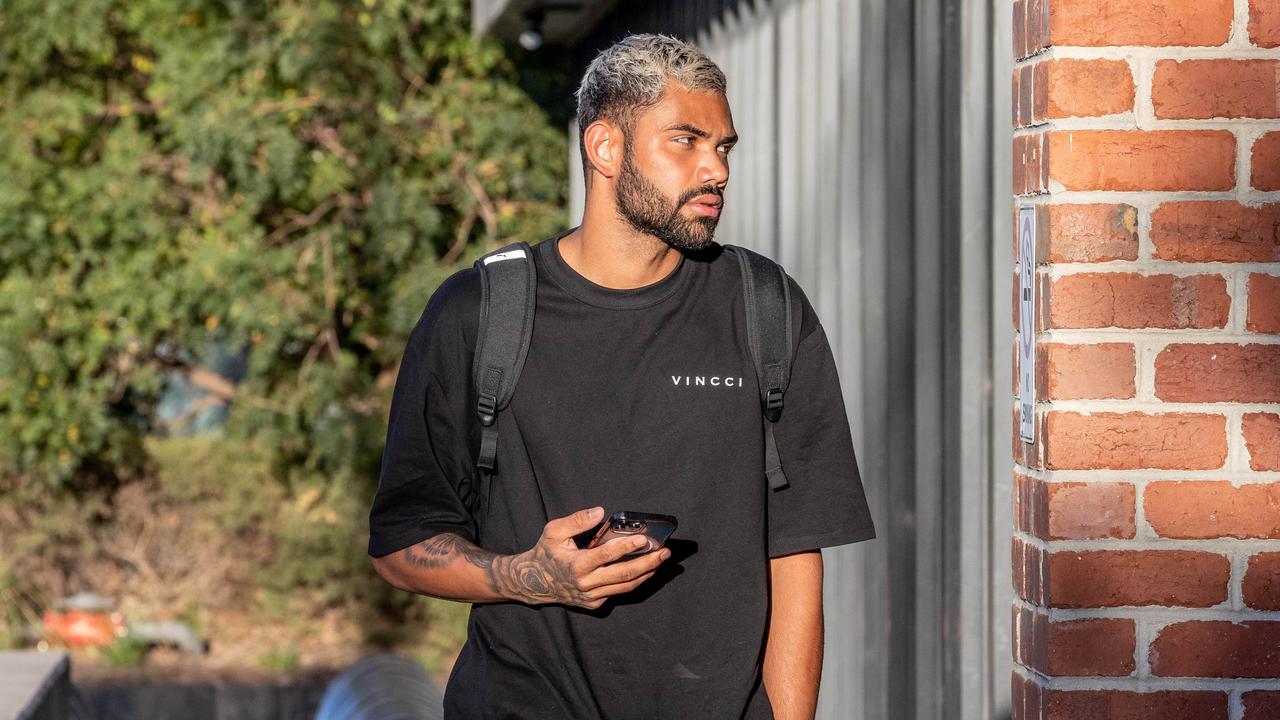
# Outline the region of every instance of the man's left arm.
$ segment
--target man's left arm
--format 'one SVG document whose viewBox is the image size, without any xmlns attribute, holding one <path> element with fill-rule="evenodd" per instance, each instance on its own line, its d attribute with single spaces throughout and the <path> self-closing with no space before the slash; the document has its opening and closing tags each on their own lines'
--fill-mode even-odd
<svg viewBox="0 0 1280 720">
<path fill-rule="evenodd" d="M 776 720 L 813 720 L 816 710 L 823 655 L 823 609 L 822 605 L 823 563 L 821 552 L 816 550 L 777 557 L 770 560 L 770 617 L 763 668 L 763 681 Z"/>
</svg>

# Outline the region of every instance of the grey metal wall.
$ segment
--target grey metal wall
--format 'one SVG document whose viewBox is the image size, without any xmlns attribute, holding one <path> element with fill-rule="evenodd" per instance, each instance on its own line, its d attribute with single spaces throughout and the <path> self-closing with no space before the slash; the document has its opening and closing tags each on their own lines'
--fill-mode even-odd
<svg viewBox="0 0 1280 720">
<path fill-rule="evenodd" d="M 835 348 L 859 462 L 880 535 L 874 542 L 826 551 L 827 642 L 820 711 L 825 719 L 1007 718 L 1009 677 L 1009 407 L 992 405 L 993 387 L 1008 395 L 1010 339 L 1007 279 L 991 269 L 1009 267 L 1005 203 L 1005 174 L 992 171 L 993 145 L 1007 149 L 1007 109 L 993 116 L 992 96 L 1007 87 L 1008 70 L 993 69 L 992 25 L 1008 14 L 997 0 L 701 0 L 620 3 L 578 46 L 579 72 L 591 55 L 628 32 L 663 31 L 691 39 L 723 67 L 739 136 L 718 239 L 760 249 L 783 263 L 812 299 Z M 580 218 L 583 198 L 580 175 L 574 178 L 572 218 Z M 580 171 L 575 130 L 571 128 L 571 168 Z"/>
</svg>

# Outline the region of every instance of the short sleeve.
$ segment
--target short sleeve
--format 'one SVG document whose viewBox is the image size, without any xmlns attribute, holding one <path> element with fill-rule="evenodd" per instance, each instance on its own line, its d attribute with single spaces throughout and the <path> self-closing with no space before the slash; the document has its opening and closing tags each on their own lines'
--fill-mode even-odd
<svg viewBox="0 0 1280 720">
<path fill-rule="evenodd" d="M 773 428 L 782 464 L 789 486 L 779 490 L 768 490 L 768 544 L 770 557 L 863 541 L 876 536 L 857 463 L 834 359 L 825 332 L 801 294 L 805 316 L 782 415 Z"/>
<path fill-rule="evenodd" d="M 470 378 L 470 361 L 474 339 L 474 322 L 468 329 L 467 318 L 478 318 L 479 288 L 474 269 L 450 277 L 433 295 L 406 344 L 393 393 L 377 491 L 371 506 L 368 554 L 378 558 L 447 531 L 473 541 L 478 534 L 469 499 L 474 496 L 475 450 L 479 440 L 471 438 L 475 417 Z"/>
</svg>

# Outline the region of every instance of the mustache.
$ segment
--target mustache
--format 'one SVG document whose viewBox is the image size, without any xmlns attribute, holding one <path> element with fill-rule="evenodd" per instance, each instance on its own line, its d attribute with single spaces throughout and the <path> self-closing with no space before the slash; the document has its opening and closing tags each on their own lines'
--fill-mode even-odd
<svg viewBox="0 0 1280 720">
<path fill-rule="evenodd" d="M 722 190 L 713 185 L 698 188 L 693 189 L 682 193 L 678 199 L 677 207 L 681 207 L 693 199 L 702 195 L 716 195 L 720 200 L 723 205 L 723 194 Z"/>
</svg>

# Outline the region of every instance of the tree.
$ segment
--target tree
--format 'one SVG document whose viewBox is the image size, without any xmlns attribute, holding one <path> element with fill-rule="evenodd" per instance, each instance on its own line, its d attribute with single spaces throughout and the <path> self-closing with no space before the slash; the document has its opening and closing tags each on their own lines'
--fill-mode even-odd
<svg viewBox="0 0 1280 720">
<path fill-rule="evenodd" d="M 268 444 L 280 483 L 367 483 L 376 470 L 389 392 L 405 337 L 437 283 L 481 247 L 548 236 L 564 222 L 565 137 L 515 83 L 516 71 L 500 45 L 470 36 L 464 0 L 322 0 L 281 3 L 234 0 L 14 0 L 0 9 L 0 447 L 5 485 L 53 489 L 101 486 L 146 470 L 142 436 L 168 430 L 155 411 L 167 377 L 178 372 L 232 408 L 227 435 Z M 248 375 L 239 385 L 201 365 L 210 347 L 246 352 Z"/>
</svg>

